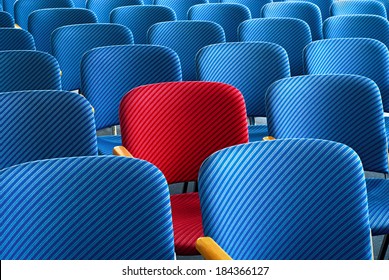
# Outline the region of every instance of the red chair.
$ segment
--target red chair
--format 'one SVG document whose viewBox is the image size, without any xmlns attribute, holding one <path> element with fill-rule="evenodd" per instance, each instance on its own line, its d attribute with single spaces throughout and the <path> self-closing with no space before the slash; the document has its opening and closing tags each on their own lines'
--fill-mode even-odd
<svg viewBox="0 0 389 280">
<path fill-rule="evenodd" d="M 169 184 L 181 182 L 197 181 L 198 171 L 203 161 L 214 152 L 227 147 L 248 142 L 248 136 L 245 103 L 240 91 L 232 86 L 226 84 L 213 82 L 171 82 L 143 86 L 133 89 L 123 97 L 120 106 L 120 121 L 123 146 L 114 148 L 114 154 L 131 156 L 149 161 L 158 167 L 164 174 Z M 175 250 L 178 255 L 196 255 L 195 242 L 203 233 L 199 199 L 197 192 L 180 194 L 171 196 L 175 244 Z"/>
</svg>

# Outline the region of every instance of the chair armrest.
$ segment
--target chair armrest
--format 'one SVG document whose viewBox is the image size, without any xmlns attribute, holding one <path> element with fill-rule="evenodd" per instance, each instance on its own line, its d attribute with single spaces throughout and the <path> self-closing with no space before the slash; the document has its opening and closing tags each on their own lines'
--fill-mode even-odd
<svg viewBox="0 0 389 280">
<path fill-rule="evenodd" d="M 267 137 L 263 137 L 263 141 L 272 141 L 277 139 L 271 136 L 265 136 Z"/>
<path fill-rule="evenodd" d="M 197 239 L 196 244 L 196 248 L 200 253 L 206 260 L 232 260 L 232 258 L 210 237 L 202 237 Z"/>
<path fill-rule="evenodd" d="M 113 155 L 120 156 L 122 156 L 134 158 L 132 154 L 123 146 L 117 146 L 113 148 Z"/>
</svg>

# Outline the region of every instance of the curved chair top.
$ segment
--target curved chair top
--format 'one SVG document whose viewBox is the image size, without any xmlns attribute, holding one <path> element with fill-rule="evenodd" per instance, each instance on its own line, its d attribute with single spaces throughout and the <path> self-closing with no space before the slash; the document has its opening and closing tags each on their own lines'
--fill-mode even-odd
<svg viewBox="0 0 389 280">
<path fill-rule="evenodd" d="M 153 4 L 156 5 L 166 6 L 171 8 L 175 11 L 177 19 L 178 20 L 187 20 L 187 14 L 190 7 L 199 4 L 205 4 L 210 2 L 207 0 L 184 0 L 186 1 L 178 0 L 154 0 Z"/>
<path fill-rule="evenodd" d="M 268 3 L 272 2 L 272 0 L 222 0 L 218 1 L 214 1 L 214 2 L 227 3 L 236 3 L 244 5 L 250 10 L 252 18 L 260 18 L 261 16 L 261 10 L 263 6 L 264 5 Z"/>
<path fill-rule="evenodd" d="M 35 44 L 33 36 L 28 32 L 26 30 L 14 28 L 0 28 L 0 51 L 15 50 L 35 50 Z"/>
<path fill-rule="evenodd" d="M 13 28 L 15 24 L 14 18 L 13 18 L 11 14 L 5 11 L 0 11 L 0 28 Z"/>
<path fill-rule="evenodd" d="M 98 22 L 103 23 L 109 23 L 110 21 L 110 14 L 112 10 L 118 7 L 134 5 L 143 5 L 143 1 L 141 0 L 86 0 L 86 8 L 91 10 L 97 15 L 98 21 Z"/>
<path fill-rule="evenodd" d="M 385 6 L 382 2 L 370 0 L 347 0 L 345 1 L 336 1 L 331 5 L 330 10 L 330 15 L 333 16 L 347 15 L 364 14 L 376 15 L 381 16 L 385 18 L 387 17 Z"/>
</svg>

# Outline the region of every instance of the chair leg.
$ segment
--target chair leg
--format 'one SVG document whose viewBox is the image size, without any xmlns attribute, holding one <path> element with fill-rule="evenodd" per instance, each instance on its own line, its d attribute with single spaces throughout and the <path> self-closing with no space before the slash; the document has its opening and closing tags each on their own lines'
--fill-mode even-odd
<svg viewBox="0 0 389 280">
<path fill-rule="evenodd" d="M 188 182 L 184 182 L 183 191 L 183 193 L 187 193 L 188 189 L 188 185 L 189 183 Z"/>
<path fill-rule="evenodd" d="M 194 181 L 194 192 L 198 192 L 198 182 L 196 181 Z"/>
<path fill-rule="evenodd" d="M 389 243 L 389 234 L 386 234 L 384 237 L 379 253 L 378 258 L 380 260 L 384 260 L 388 247 Z"/>
</svg>

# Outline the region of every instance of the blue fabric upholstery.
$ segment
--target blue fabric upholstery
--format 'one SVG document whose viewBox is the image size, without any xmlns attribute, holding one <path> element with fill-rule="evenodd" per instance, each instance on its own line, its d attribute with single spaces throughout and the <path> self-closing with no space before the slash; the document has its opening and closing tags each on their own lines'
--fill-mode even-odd
<svg viewBox="0 0 389 280">
<path fill-rule="evenodd" d="M 303 58 L 305 74 L 352 74 L 364 76 L 373 80 L 379 87 L 385 112 L 389 111 L 389 52 L 385 44 L 373 39 L 361 38 L 341 38 L 339 39 L 331 39 L 314 42 L 307 46 L 304 50 Z"/>
<path fill-rule="evenodd" d="M 152 164 L 142 160 L 111 156 L 113 157 L 88 157 L 46 160 L 29 163 L 9 168 L 0 172 L 2 200 L 1 204 L 2 220 L 2 242 L 1 259 L 76 259 L 97 260 L 118 259 L 122 260 L 139 259 L 174 259 L 173 231 L 168 186 L 162 173 Z"/>
<path fill-rule="evenodd" d="M 237 35 L 237 31 L 239 24 L 246 20 L 251 19 L 251 14 L 249 9 L 245 6 L 240 4 L 232 3 L 216 3 L 212 4 L 206 4 L 196 5 L 191 7 L 188 12 L 188 20 L 201 20 L 212 21 L 220 24 L 224 30 L 227 42 L 234 42 L 238 41 Z"/>
<path fill-rule="evenodd" d="M 66 26 L 56 29 L 52 34 L 51 39 L 53 55 L 56 57 L 61 67 L 62 73 L 62 80 L 63 88 L 67 90 L 74 90 L 80 88 L 80 64 L 83 54 L 87 51 L 98 47 L 116 45 L 126 45 L 133 44 L 133 37 L 131 32 L 127 27 L 116 24 L 103 24 L 97 23 L 95 24 L 83 24 Z"/>
<path fill-rule="evenodd" d="M 221 1 L 216 1 L 214 2 L 229 3 L 236 3 L 244 5 L 250 10 L 252 18 L 260 18 L 261 16 L 261 10 L 263 6 L 264 5 L 268 3 L 272 2 L 272 0 L 219 0 Z"/>
<path fill-rule="evenodd" d="M 330 140 L 346 144 L 357 152 L 361 159 L 365 170 L 383 173 L 388 173 L 387 142 L 380 91 L 373 81 L 365 77 L 353 75 L 314 75 L 290 78 L 279 81 L 269 87 L 266 97 L 267 119 L 269 134 L 277 139 L 288 138 L 314 138 Z"/>
<path fill-rule="evenodd" d="M 387 17 L 386 9 L 383 3 L 378 1 L 360 0 L 349 0 L 345 1 L 336 1 L 331 5 L 330 10 L 330 15 L 333 16 L 346 15 L 365 14 L 376 15 L 381 16 L 385 18 Z"/>
<path fill-rule="evenodd" d="M 181 21 L 157 23 L 150 27 L 148 34 L 148 41 L 150 44 L 166 46 L 174 50 L 178 55 L 181 63 L 183 79 L 185 81 L 196 81 L 196 76 L 195 57 L 197 53 L 202 47 L 213 44 L 221 43 L 225 43 L 225 35 L 222 27 L 214 22 L 204 21 L 196 21 Z"/>
<path fill-rule="evenodd" d="M 221 82 L 232 85 L 241 91 L 244 97 L 246 105 L 247 115 L 251 117 L 266 117 L 265 100 L 265 95 L 268 87 L 274 82 L 283 78 L 290 77 L 290 72 L 287 53 L 283 48 L 275 44 L 264 42 L 244 42 L 242 43 L 230 43 L 218 44 L 205 47 L 200 50 L 196 57 L 197 72 L 199 80 Z"/>
<path fill-rule="evenodd" d="M 302 56 L 303 50 L 312 40 L 309 25 L 302 20 L 289 18 L 268 18 L 264 19 L 255 19 L 246 21 L 239 26 L 238 32 L 240 41 L 264 41 L 277 44 L 283 47 L 288 54 L 292 76 L 301 75 L 303 74 L 303 69 Z"/>
<path fill-rule="evenodd" d="M 0 93 L 0 105 L 2 109 L 0 112 L 0 117 L 1 121 L 0 126 L 0 169 L 28 161 L 62 157 L 88 156 L 97 155 L 97 150 L 94 118 L 90 104 L 81 96 L 73 92 L 59 91 L 24 91 L 18 92 Z"/>
<path fill-rule="evenodd" d="M 55 58 L 47 53 L 35 51 L 0 51 L 0 92 L 27 90 L 61 90 L 61 81 L 59 65 Z"/>
<path fill-rule="evenodd" d="M 86 9 L 76 8 L 58 8 L 54 9 L 48 9 L 38 10 L 31 13 L 28 20 L 28 30 L 33 36 L 35 40 L 37 50 L 43 51 L 51 53 L 51 33 L 56 29 L 63 26 L 75 24 L 93 23 L 97 23 L 97 18 L 95 14 L 91 11 Z"/>
<path fill-rule="evenodd" d="M 251 142 L 262 141 L 264 137 L 268 136 L 269 135 L 268 132 L 267 125 L 249 125 L 248 128 L 249 138 L 249 142 Z"/>
<path fill-rule="evenodd" d="M 105 136 L 98 136 L 97 138 L 97 142 L 98 150 L 99 154 L 104 155 L 112 155 L 113 153 L 113 148 L 117 146 L 122 146 L 121 136 L 119 135 L 109 135 Z"/>
<path fill-rule="evenodd" d="M 309 2 L 314 4 L 318 6 L 321 12 L 322 18 L 323 21 L 329 17 L 330 15 L 329 11 L 331 6 L 336 0 L 284 0 L 287 1 L 298 1 Z M 384 1 L 386 0 L 382 0 Z"/>
<path fill-rule="evenodd" d="M 28 32 L 24 30 L 15 28 L 0 28 L 0 51 L 13 50 L 35 50 L 35 44 L 33 36 Z"/>
<path fill-rule="evenodd" d="M 389 1 L 385 0 L 375 0 L 380 2 L 385 6 L 386 12 L 386 14 L 389 15 Z"/>
<path fill-rule="evenodd" d="M 112 10 L 118 7 L 134 5 L 141 5 L 143 4 L 142 0 L 86 0 L 86 8 L 92 10 L 97 16 L 99 24 L 100 23 L 109 23 L 110 21 L 110 14 Z"/>
<path fill-rule="evenodd" d="M 208 0 L 184 0 L 186 1 L 178 0 L 154 0 L 154 5 L 157 5 L 166 6 L 174 10 L 176 14 L 177 19 L 180 20 L 187 20 L 187 14 L 190 7 L 194 5 L 200 4 L 204 4 L 208 3 Z"/>
<path fill-rule="evenodd" d="M 175 21 L 176 17 L 175 13 L 171 8 L 163 6 L 145 5 L 133 5 L 135 6 L 120 7 L 112 10 L 110 17 L 111 22 L 114 23 L 121 24 L 128 27 L 132 31 L 134 38 L 134 42 L 137 44 L 147 44 L 147 31 L 153 24 L 166 21 Z"/>
<path fill-rule="evenodd" d="M 74 4 L 75 7 L 82 8 L 86 8 L 86 0 L 72 0 Z"/>
<path fill-rule="evenodd" d="M 69 8 L 74 7 L 72 0 L 51 0 L 41 1 L 21 0 L 16 0 L 14 7 L 14 14 L 15 22 L 22 28 L 28 30 L 28 18 L 31 13 L 36 10 L 50 8 Z"/>
<path fill-rule="evenodd" d="M 262 11 L 262 15 L 264 18 L 275 17 L 280 17 L 295 18 L 300 19 L 304 21 L 309 25 L 311 32 L 312 36 L 312 40 L 319 40 L 323 38 L 322 27 L 322 20 L 321 13 L 319 7 L 311 3 L 303 1 L 298 1 L 294 2 L 280 2 L 270 3 L 263 6 Z"/>
<path fill-rule="evenodd" d="M 366 179 L 369 207 L 370 219 L 370 223 L 373 235 L 378 235 L 389 234 L 389 180 L 375 179 Z"/>
<path fill-rule="evenodd" d="M 387 19 L 380 16 L 372 15 L 346 15 L 342 16 L 336 16 L 328 18 L 323 24 L 323 33 L 325 39 L 338 38 L 369 38 L 378 40 L 385 44 L 388 48 L 389 44 L 389 23 Z"/>
<path fill-rule="evenodd" d="M 0 11 L 0 28 L 13 28 L 15 23 L 13 18 L 11 14 L 7 12 L 3 11 Z"/>
<path fill-rule="evenodd" d="M 308 139 L 291 139 L 264 142 L 258 142 L 236 146 L 219 151 L 208 158 L 201 167 L 199 177 L 199 191 L 203 222 L 204 234 L 211 237 L 234 259 L 372 259 L 365 179 L 359 156 L 350 148 L 342 144 L 328 141 Z"/>
<path fill-rule="evenodd" d="M 14 4 L 16 0 L 3 0 L 2 2 L 3 10 L 9 13 L 13 18 L 14 16 Z"/>
</svg>

